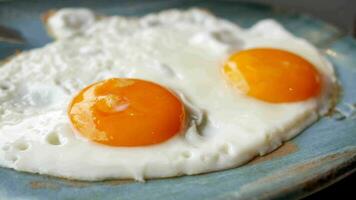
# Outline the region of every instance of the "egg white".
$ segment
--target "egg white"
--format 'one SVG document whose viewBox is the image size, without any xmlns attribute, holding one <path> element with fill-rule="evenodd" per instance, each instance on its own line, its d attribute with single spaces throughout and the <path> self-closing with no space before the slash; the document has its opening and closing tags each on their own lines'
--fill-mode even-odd
<svg viewBox="0 0 356 200">
<path fill-rule="evenodd" d="M 131 18 L 116 16 L 108 17 L 98 16 L 88 9 L 61 9 L 48 19 L 48 29 L 58 39 L 44 47 L 21 53 L 0 67 L 0 166 L 11 168 L 18 170 L 82 180 L 99 180 L 111 178 L 132 178 L 138 180 L 200 173 L 235 167 L 244 163 L 257 155 L 263 155 L 275 149 L 285 141 L 296 135 L 313 122 L 330 107 L 330 101 L 336 79 L 332 67 L 313 46 L 306 41 L 294 36 L 273 20 L 262 20 L 249 29 L 243 29 L 232 23 L 214 16 L 202 10 L 192 9 L 184 11 L 176 10 L 169 10 L 148 15 L 141 18 Z M 71 128 L 66 112 L 71 98 L 83 88 L 91 83 L 112 77 L 130 77 L 154 81 L 170 89 L 180 96 L 189 113 L 187 130 L 164 143 L 156 145 L 130 148 L 106 146 L 94 143 L 75 134 Z M 252 47 L 274 47 L 288 50 L 304 57 L 315 65 L 323 77 L 323 88 L 320 96 L 296 103 L 271 104 L 243 95 L 228 85 L 221 71 L 222 64 L 230 53 Z"/>
</svg>

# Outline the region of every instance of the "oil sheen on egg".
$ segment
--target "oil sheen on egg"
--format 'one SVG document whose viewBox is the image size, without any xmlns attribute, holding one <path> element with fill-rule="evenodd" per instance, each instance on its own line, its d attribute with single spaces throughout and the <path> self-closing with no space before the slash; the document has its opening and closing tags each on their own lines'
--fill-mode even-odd
<svg viewBox="0 0 356 200">
<path fill-rule="evenodd" d="M 43 47 L 22 53 L 11 59 L 0 68 L 0 166 L 12 168 L 17 170 L 81 180 L 97 180 L 117 178 L 132 178 L 138 180 L 154 178 L 196 174 L 236 167 L 259 155 L 263 155 L 275 149 L 314 122 L 330 108 L 336 80 L 331 65 L 310 43 L 294 36 L 273 20 L 263 20 L 248 29 L 242 29 L 237 25 L 198 9 L 182 10 L 169 10 L 137 18 L 96 16 L 92 11 L 85 9 L 61 9 L 47 20 L 48 29 L 57 40 Z M 173 131 L 181 131 L 168 140 L 149 145 L 139 145 L 148 143 L 136 143 L 134 137 L 125 141 L 128 146 L 113 146 L 96 142 L 75 132 L 68 115 L 68 106 L 81 91 L 89 85 L 112 78 L 122 78 L 142 80 L 156 84 L 168 91 L 163 93 L 173 101 L 179 100 L 174 109 L 178 112 L 182 112 L 180 105 L 184 106 L 185 118 L 179 118 L 183 114 L 174 115 L 175 119 L 184 119 L 184 127 L 178 124 Z M 300 56 L 312 64 L 320 77 L 321 85 L 319 93 L 306 99 L 290 102 L 268 102 L 255 98 L 232 86 L 223 69 L 224 63 L 235 53 L 252 48 L 272 48 L 285 50 Z M 152 113 L 161 110 L 158 103 Z M 125 124 L 125 130 L 131 128 L 130 124 Z M 162 120 L 162 127 L 167 125 Z M 133 147 L 129 144 L 139 144 Z"/>
</svg>

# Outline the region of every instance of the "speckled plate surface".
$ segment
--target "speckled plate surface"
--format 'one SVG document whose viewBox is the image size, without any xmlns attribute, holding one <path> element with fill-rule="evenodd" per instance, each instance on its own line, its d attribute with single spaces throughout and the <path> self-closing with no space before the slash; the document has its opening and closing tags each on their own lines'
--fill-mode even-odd
<svg viewBox="0 0 356 200">
<path fill-rule="evenodd" d="M 244 27 L 248 27 L 258 20 L 265 18 L 273 18 L 280 22 L 290 31 L 296 35 L 305 38 L 318 47 L 329 59 L 335 66 L 338 75 L 343 88 L 342 97 L 333 116 L 323 118 L 300 135 L 269 155 L 256 159 L 248 164 L 238 168 L 208 174 L 156 180 L 150 180 L 144 183 L 126 181 L 80 182 L 18 172 L 12 170 L 0 168 L 0 199 L 38 199 L 43 200 L 68 199 L 83 199 L 87 200 L 106 199 L 143 199 L 147 200 L 174 199 L 241 199 L 300 198 L 320 189 L 355 171 L 356 153 L 356 41 L 349 36 L 345 35 L 336 28 L 314 18 L 259 5 L 238 3 L 231 1 L 186 1 L 182 0 L 124 1 L 105 0 L 101 1 L 88 0 L 66 1 L 10 1 L 0 2 L 0 24 L 19 30 L 27 40 L 27 44 L 10 44 L 0 43 L 0 60 L 14 53 L 16 49 L 25 50 L 40 47 L 51 41 L 41 23 L 40 14 L 49 9 L 64 7 L 88 7 L 105 14 L 138 15 L 170 8 L 181 8 L 198 7 L 207 8 L 217 15 L 233 21 Z"/>
</svg>

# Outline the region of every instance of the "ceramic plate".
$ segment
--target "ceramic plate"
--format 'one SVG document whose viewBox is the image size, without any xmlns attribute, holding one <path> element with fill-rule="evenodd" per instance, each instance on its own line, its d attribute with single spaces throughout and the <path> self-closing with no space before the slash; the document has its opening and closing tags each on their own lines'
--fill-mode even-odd
<svg viewBox="0 0 356 200">
<path fill-rule="evenodd" d="M 334 115 L 328 117 L 324 117 L 297 137 L 269 155 L 257 159 L 241 167 L 224 171 L 200 175 L 156 180 L 150 180 L 144 183 L 129 181 L 81 182 L 17 172 L 13 170 L 0 168 L 0 199 L 38 199 L 43 200 L 52 199 L 81 199 L 85 200 L 108 199 L 128 200 L 133 199 L 158 200 L 199 199 L 244 199 L 299 198 L 321 189 L 326 186 L 355 171 L 356 153 L 356 41 L 332 26 L 314 18 L 269 7 L 230 1 L 200 1 L 164 0 L 142 1 L 133 0 L 123 1 L 105 0 L 101 1 L 87 0 L 77 1 L 5 1 L 0 3 L 0 24 L 19 30 L 28 42 L 24 44 L 10 44 L 0 43 L 0 59 L 12 54 L 17 50 L 26 50 L 42 46 L 51 41 L 41 23 L 40 16 L 45 10 L 63 7 L 88 7 L 105 14 L 130 15 L 135 15 L 139 16 L 144 14 L 170 8 L 180 8 L 199 7 L 208 9 L 217 15 L 235 22 L 247 28 L 258 20 L 265 18 L 273 18 L 280 22 L 295 35 L 305 38 L 319 48 L 329 59 L 335 67 L 342 86 L 342 96 Z"/>
</svg>

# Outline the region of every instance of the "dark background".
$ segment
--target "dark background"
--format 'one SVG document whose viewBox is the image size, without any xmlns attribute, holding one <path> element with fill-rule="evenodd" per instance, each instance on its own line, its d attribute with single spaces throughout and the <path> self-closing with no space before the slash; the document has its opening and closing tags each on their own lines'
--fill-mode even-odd
<svg viewBox="0 0 356 200">
<path fill-rule="evenodd" d="M 294 11 L 303 12 L 324 20 L 338 27 L 346 32 L 351 33 L 355 33 L 356 15 L 356 0 L 236 0 L 234 1 L 248 2 L 252 2 L 261 3 L 274 6 L 288 9 Z"/>
</svg>

